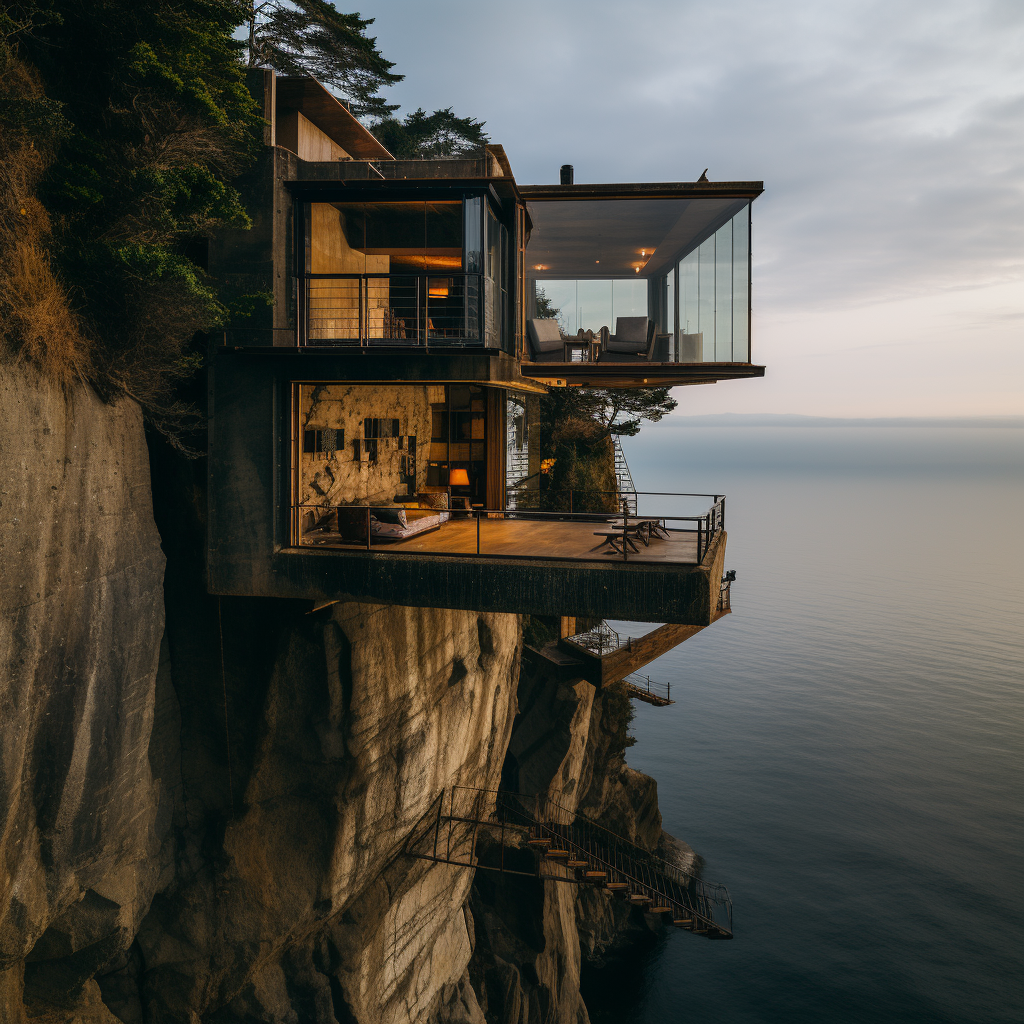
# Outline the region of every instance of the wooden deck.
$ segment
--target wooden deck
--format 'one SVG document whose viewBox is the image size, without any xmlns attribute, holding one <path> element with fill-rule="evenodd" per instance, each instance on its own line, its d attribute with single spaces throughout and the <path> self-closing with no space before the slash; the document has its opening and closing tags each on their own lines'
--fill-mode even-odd
<svg viewBox="0 0 1024 1024">
<path fill-rule="evenodd" d="M 477 538 L 477 522 L 471 518 L 451 519 L 437 530 L 399 541 L 374 538 L 370 550 L 400 554 L 474 555 L 545 560 L 559 559 L 622 563 L 625 559 L 593 533 L 606 527 L 600 522 L 570 522 L 549 520 L 485 519 L 479 520 L 479 553 Z M 629 552 L 627 564 L 666 564 L 697 565 L 697 532 L 670 530 L 668 539 L 652 539 L 648 547 L 637 541 L 638 553 Z M 346 543 L 336 534 L 323 534 L 318 537 L 315 533 L 305 537 L 302 546 L 340 550 L 367 551 L 365 543 Z"/>
</svg>

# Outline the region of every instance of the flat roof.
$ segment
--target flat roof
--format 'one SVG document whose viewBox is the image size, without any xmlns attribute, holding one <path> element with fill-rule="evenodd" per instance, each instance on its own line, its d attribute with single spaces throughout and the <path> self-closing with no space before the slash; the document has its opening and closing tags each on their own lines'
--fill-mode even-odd
<svg viewBox="0 0 1024 1024">
<path fill-rule="evenodd" d="M 520 186 L 533 226 L 526 254 L 526 271 L 528 279 L 603 279 L 639 276 L 645 279 L 664 271 L 678 256 L 692 250 L 750 203 L 763 189 L 761 182 L 706 183 L 701 182 L 552 186 Z"/>
</svg>

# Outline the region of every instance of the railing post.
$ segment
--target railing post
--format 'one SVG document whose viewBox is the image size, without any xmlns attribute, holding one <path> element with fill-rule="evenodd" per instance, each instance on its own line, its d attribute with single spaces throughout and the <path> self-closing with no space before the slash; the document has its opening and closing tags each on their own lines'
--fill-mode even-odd
<svg viewBox="0 0 1024 1024">
<path fill-rule="evenodd" d="M 702 532 L 703 518 L 698 516 L 697 523 L 697 564 L 699 565 L 702 560 Z"/>
<path fill-rule="evenodd" d="M 480 555 L 480 510 L 474 510 L 476 521 L 476 544 L 477 554 Z"/>
<path fill-rule="evenodd" d="M 370 506 L 367 506 L 366 517 L 366 547 L 369 551 L 371 547 L 371 510 Z"/>
</svg>

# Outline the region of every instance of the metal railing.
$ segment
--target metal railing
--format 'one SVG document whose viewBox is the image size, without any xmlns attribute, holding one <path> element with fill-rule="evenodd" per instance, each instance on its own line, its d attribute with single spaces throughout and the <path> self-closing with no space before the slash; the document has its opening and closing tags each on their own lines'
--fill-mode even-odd
<svg viewBox="0 0 1024 1024">
<path fill-rule="evenodd" d="M 504 791 L 453 787 L 441 793 L 408 840 L 404 851 L 408 856 L 467 867 L 575 884 L 594 884 L 608 889 L 632 903 L 647 906 L 653 911 L 671 913 L 674 924 L 711 938 L 733 938 L 732 903 L 726 886 L 706 881 L 696 873 L 670 863 L 582 814 L 560 805 L 544 796 L 527 796 Z M 532 848 L 540 855 L 532 873 L 506 862 L 506 848 Z M 478 856 L 481 837 L 498 847 L 497 863 L 487 863 Z"/>
<path fill-rule="evenodd" d="M 307 274 L 302 279 L 302 321 L 299 333 L 301 346 L 483 347 L 501 347 L 501 307 L 493 285 L 483 274 L 441 270 L 421 273 Z"/>
<path fill-rule="evenodd" d="M 670 697 L 671 687 L 669 682 L 654 681 L 649 676 L 638 673 L 631 673 L 623 678 L 629 696 L 659 706 L 664 706 L 674 703 Z"/>
<path fill-rule="evenodd" d="M 545 511 L 518 507 L 513 510 L 507 507 L 499 509 L 478 508 L 449 510 L 448 517 L 471 518 L 475 521 L 475 550 L 449 550 L 442 542 L 432 548 L 406 549 L 409 554 L 424 555 L 446 554 L 459 557 L 494 556 L 540 560 L 594 561 L 607 563 L 610 550 L 602 550 L 605 542 L 598 542 L 589 552 L 569 555 L 548 552 L 526 553 L 487 550 L 487 541 L 481 534 L 492 534 L 498 520 L 575 523 L 606 526 L 601 533 L 614 541 L 622 537 L 621 548 L 612 543 L 612 549 L 621 555 L 623 561 L 643 559 L 643 552 L 632 541 L 639 536 L 635 516 L 613 511 L 598 512 L 565 510 Z M 328 503 L 304 503 L 292 506 L 294 543 L 299 546 L 320 546 L 328 542 L 337 547 L 383 548 L 407 538 L 391 536 L 381 529 L 384 517 L 374 515 L 375 510 L 386 509 L 393 514 L 394 505 L 336 505 Z M 695 541 L 694 556 L 689 558 L 681 551 L 674 560 L 683 564 L 701 564 L 710 546 L 724 527 L 724 496 L 714 495 L 715 503 L 704 514 L 687 516 L 657 515 L 644 517 L 644 522 L 656 523 L 663 537 L 648 530 L 647 548 L 657 553 L 656 545 L 689 536 Z M 337 517 L 337 531 L 331 531 L 323 525 L 333 515 Z M 676 497 L 713 497 L 709 495 L 668 495 Z M 308 525 L 303 521 L 307 515 L 313 519 Z M 375 541 L 374 533 L 375 523 L 378 533 Z"/>
</svg>

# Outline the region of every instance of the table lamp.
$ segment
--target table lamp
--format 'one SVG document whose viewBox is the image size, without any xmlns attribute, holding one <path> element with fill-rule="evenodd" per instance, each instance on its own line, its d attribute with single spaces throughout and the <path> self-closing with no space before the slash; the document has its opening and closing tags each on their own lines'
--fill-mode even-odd
<svg viewBox="0 0 1024 1024">
<path fill-rule="evenodd" d="M 452 487 L 468 487 L 470 483 L 467 469 L 454 468 L 450 472 L 449 482 Z"/>
</svg>

